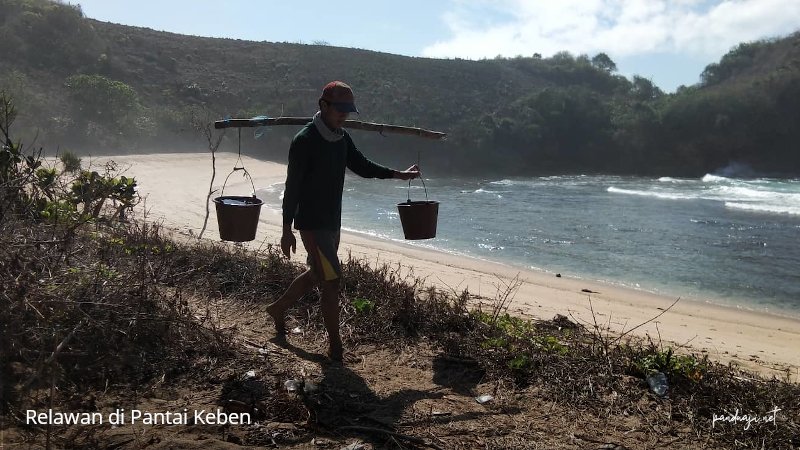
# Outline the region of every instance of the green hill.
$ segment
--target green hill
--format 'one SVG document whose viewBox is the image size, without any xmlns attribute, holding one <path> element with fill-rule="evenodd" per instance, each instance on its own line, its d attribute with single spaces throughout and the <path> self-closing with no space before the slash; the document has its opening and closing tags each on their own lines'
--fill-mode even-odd
<svg viewBox="0 0 800 450">
<path fill-rule="evenodd" d="M 357 143 L 376 159 L 398 166 L 420 158 L 433 171 L 517 174 L 593 172 L 671 175 L 699 175 L 736 163 L 752 168 L 757 173 L 800 174 L 800 156 L 791 150 L 798 140 L 796 103 L 800 100 L 799 35 L 774 41 L 743 44 L 704 71 L 703 83 L 666 96 L 648 80 L 637 76 L 630 80 L 615 73 L 615 65 L 605 54 L 576 56 L 563 52 L 550 58 L 528 57 L 474 61 L 415 58 L 362 50 L 325 46 L 194 37 L 100 22 L 85 18 L 79 7 L 42 0 L 0 0 L 0 84 L 18 99 L 22 135 L 52 149 L 60 144 L 80 153 L 181 150 L 204 148 L 190 125 L 192 114 L 206 117 L 311 116 L 322 85 L 333 79 L 345 80 L 355 87 L 362 120 L 420 126 L 449 132 L 446 143 L 356 132 Z M 245 152 L 284 162 L 288 142 L 295 128 L 270 129 L 265 138 L 253 142 L 251 129 L 243 133 Z"/>
</svg>

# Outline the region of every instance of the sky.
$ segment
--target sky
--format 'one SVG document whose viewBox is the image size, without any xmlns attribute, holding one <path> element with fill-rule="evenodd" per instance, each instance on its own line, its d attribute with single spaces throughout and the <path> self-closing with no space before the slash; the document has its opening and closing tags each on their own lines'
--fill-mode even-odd
<svg viewBox="0 0 800 450">
<path fill-rule="evenodd" d="M 603 51 L 616 62 L 619 73 L 629 78 L 635 74 L 650 79 L 666 92 L 672 92 L 679 86 L 696 84 L 703 69 L 740 43 L 785 36 L 800 29 L 800 0 L 419 0 L 391 1 L 341 0 L 337 2 L 313 0 L 291 1 L 125 0 L 69 0 L 73 4 L 80 4 L 85 15 L 98 20 L 198 36 L 221 37 L 256 41 L 318 43 L 420 57 L 473 59 L 540 55 L 548 57 L 560 51 L 592 56 Z"/>
</svg>

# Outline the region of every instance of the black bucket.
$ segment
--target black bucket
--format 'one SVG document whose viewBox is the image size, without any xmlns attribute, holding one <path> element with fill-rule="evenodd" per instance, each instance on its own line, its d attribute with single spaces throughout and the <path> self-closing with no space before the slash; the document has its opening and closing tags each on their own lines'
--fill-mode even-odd
<svg viewBox="0 0 800 450">
<path fill-rule="evenodd" d="M 221 240 L 236 242 L 242 242 L 251 241 L 255 239 L 261 208 L 263 201 L 253 196 L 249 197 L 243 196 L 221 196 L 214 199 L 216 209 L 219 232 Z"/>
<path fill-rule="evenodd" d="M 434 238 L 436 234 L 438 218 L 438 213 L 439 201 L 409 201 L 397 204 L 405 239 L 408 240 L 417 240 Z"/>
</svg>

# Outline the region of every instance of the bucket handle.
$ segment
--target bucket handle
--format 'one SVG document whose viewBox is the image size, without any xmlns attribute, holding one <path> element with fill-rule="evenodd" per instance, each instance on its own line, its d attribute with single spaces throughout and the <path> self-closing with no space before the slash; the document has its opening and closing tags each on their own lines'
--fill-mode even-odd
<svg viewBox="0 0 800 450">
<path fill-rule="evenodd" d="M 422 182 L 425 193 L 425 197 L 426 201 L 428 201 L 428 197 L 427 190 L 424 180 L 420 171 L 420 175 L 419 178 Z M 407 194 L 408 200 L 406 200 L 410 203 L 411 202 L 410 195 L 410 188 L 412 179 L 409 179 L 408 184 Z"/>
<path fill-rule="evenodd" d="M 251 176 L 247 170 L 242 166 L 240 167 L 234 167 L 232 171 L 228 175 L 225 180 L 220 196 L 223 196 L 226 185 L 229 178 L 234 172 L 242 170 L 251 183 L 252 189 L 252 195 L 255 199 L 256 195 L 256 191 L 253 180 Z"/>
</svg>

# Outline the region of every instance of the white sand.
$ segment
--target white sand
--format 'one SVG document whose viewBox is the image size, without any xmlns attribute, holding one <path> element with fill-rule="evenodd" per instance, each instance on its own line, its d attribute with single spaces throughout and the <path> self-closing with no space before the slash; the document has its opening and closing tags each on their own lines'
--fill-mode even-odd
<svg viewBox="0 0 800 450">
<path fill-rule="evenodd" d="M 511 304 L 510 312 L 548 320 L 557 314 L 572 316 L 588 324 L 593 322 L 589 304 L 590 297 L 597 321 L 615 331 L 628 330 L 652 318 L 670 305 L 676 299 L 597 282 L 574 279 L 462 257 L 351 233 L 343 233 L 339 255 L 343 260 L 349 251 L 354 257 L 397 265 L 432 284 L 460 292 L 465 289 L 488 298 L 496 297 L 498 285 L 508 285 L 517 274 L 522 283 Z M 664 346 L 689 345 L 687 351 L 707 352 L 710 358 L 783 378 L 788 370 L 792 380 L 800 382 L 800 320 L 713 305 L 699 301 L 681 300 L 676 306 L 659 318 L 635 330 L 634 334 L 663 340 Z M 203 225 L 206 198 L 211 177 L 211 158 L 209 153 L 133 155 L 93 158 L 93 165 L 112 159 L 137 179 L 149 220 L 162 220 L 165 225 L 183 233 L 197 235 Z M 244 163 L 260 187 L 285 180 L 286 166 L 243 157 Z M 278 244 L 280 235 L 280 214 L 264 208 L 261 215 L 261 222 L 256 240 L 245 245 L 256 248 L 267 243 Z M 233 153 L 217 154 L 216 186 L 220 187 L 237 158 Z M 251 190 L 249 182 L 235 173 L 225 191 L 233 195 L 248 195 Z M 204 238 L 219 239 L 213 202 Z M 305 261 L 303 249 L 299 246 L 295 261 Z M 595 291 L 589 295 L 583 289 Z"/>
</svg>

